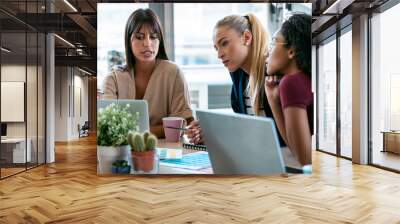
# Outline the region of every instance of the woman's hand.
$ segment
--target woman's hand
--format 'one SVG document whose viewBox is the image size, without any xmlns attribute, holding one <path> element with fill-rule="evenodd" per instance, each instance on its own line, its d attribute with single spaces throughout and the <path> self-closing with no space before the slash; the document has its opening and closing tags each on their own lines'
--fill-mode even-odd
<svg viewBox="0 0 400 224">
<path fill-rule="evenodd" d="M 269 51 L 268 51 L 265 56 L 265 81 L 264 85 L 265 89 L 265 92 L 267 96 L 268 101 L 271 107 L 274 107 L 280 105 L 279 90 L 279 82 L 280 77 L 275 75 L 267 74 L 269 59 Z"/>
<path fill-rule="evenodd" d="M 279 106 L 280 105 L 279 88 L 279 77 L 277 76 L 266 76 L 265 79 L 265 86 L 264 84 L 266 94 L 268 99 L 268 101 L 271 107 Z"/>
<path fill-rule="evenodd" d="M 198 121 L 197 120 L 193 120 L 188 127 L 187 135 L 190 140 L 190 143 L 199 144 L 203 144 L 203 139 L 202 130 Z"/>
<path fill-rule="evenodd" d="M 264 85 L 269 105 L 270 105 L 275 123 L 277 126 L 279 132 L 286 145 L 290 147 L 288 143 L 287 138 L 285 124 L 285 120 L 283 112 L 281 106 L 279 91 L 279 81 L 280 77 L 278 76 L 266 76 L 265 81 L 265 85 Z"/>
</svg>

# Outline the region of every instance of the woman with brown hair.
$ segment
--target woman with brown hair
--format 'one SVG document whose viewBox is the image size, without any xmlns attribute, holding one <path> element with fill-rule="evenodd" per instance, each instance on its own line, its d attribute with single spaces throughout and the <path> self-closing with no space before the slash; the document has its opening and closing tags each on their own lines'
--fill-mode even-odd
<svg viewBox="0 0 400 224">
<path fill-rule="evenodd" d="M 138 9 L 131 14 L 127 22 L 125 32 L 125 43 L 126 65 L 123 69 L 115 70 L 105 78 L 103 87 L 105 99 L 140 99 L 147 100 L 149 108 L 150 126 L 150 131 L 159 137 L 164 137 L 164 130 L 162 124 L 162 118 L 167 117 L 183 117 L 188 123 L 193 120 L 187 84 L 181 71 L 176 64 L 168 60 L 164 43 L 164 37 L 160 21 L 154 12 L 150 9 Z"/>
</svg>

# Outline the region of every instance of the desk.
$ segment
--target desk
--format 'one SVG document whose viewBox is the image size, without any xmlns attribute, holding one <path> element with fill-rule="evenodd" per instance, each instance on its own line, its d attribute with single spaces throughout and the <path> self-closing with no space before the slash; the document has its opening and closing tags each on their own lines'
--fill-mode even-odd
<svg viewBox="0 0 400 224">
<path fill-rule="evenodd" d="M 25 138 L 7 138 L 1 140 L 2 159 L 5 159 L 6 164 L 7 163 L 21 163 L 30 162 L 31 160 L 31 139 L 27 138 L 28 143 L 26 149 L 26 153 L 25 150 Z M 25 161 L 26 156 L 27 157 L 27 161 Z"/>
<path fill-rule="evenodd" d="M 380 133 L 383 133 L 383 148 L 382 152 L 390 152 L 400 154 L 400 131 L 384 131 Z"/>
<path fill-rule="evenodd" d="M 184 169 L 171 167 L 160 165 L 158 174 L 212 174 L 212 168 L 205 169 L 199 170 L 194 170 L 196 171 Z M 296 168 L 301 169 L 301 165 L 300 164 L 295 158 L 288 147 L 284 147 L 283 149 L 282 147 L 282 155 L 284 160 L 285 166 L 293 167 Z M 182 143 L 169 143 L 164 140 L 159 140 L 159 142 L 158 147 L 165 148 L 169 148 L 182 149 Z M 194 153 L 192 152 L 197 152 L 199 151 L 187 149 L 183 149 L 183 154 Z"/>
</svg>

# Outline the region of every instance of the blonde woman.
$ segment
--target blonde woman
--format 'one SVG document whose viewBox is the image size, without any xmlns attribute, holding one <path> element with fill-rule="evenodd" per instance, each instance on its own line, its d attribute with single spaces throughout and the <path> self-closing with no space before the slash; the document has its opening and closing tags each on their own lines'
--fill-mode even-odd
<svg viewBox="0 0 400 224">
<path fill-rule="evenodd" d="M 231 92 L 231 105 L 234 112 L 244 114 L 272 117 L 272 112 L 267 99 L 264 88 L 265 74 L 265 59 L 268 43 L 268 35 L 258 18 L 254 14 L 249 14 L 244 16 L 234 15 L 228 16 L 217 22 L 214 29 L 213 41 L 215 50 L 218 52 L 218 57 L 230 73 L 233 84 Z M 202 135 L 202 131 L 198 121 L 193 121 L 189 127 L 188 136 L 191 142 L 198 144 L 203 143 Z M 284 142 L 279 134 L 279 139 L 282 146 L 284 146 Z"/>
</svg>

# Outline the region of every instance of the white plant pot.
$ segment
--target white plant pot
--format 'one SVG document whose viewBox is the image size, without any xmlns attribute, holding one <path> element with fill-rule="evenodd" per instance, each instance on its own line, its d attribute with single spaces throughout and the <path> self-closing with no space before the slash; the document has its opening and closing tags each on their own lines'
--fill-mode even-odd
<svg viewBox="0 0 400 224">
<path fill-rule="evenodd" d="M 111 146 L 97 146 L 98 171 L 99 174 L 107 174 L 112 172 L 112 163 L 117 160 L 127 160 L 129 165 L 132 165 L 131 152 L 130 147 L 127 145 L 124 146 L 115 147 Z"/>
</svg>

